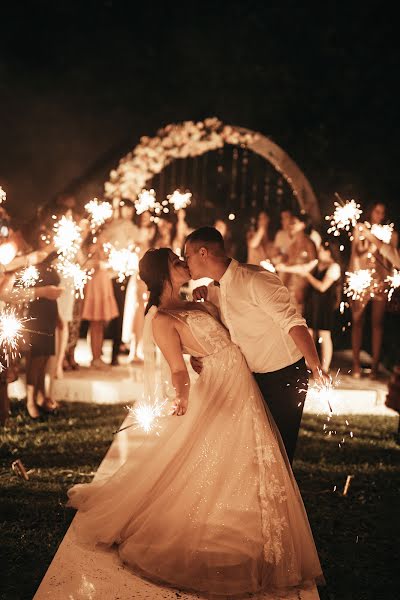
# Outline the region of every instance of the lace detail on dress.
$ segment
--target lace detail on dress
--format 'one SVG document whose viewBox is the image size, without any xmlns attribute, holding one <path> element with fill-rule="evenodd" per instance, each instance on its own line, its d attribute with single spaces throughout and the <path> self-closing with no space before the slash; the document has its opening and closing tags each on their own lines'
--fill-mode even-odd
<svg viewBox="0 0 400 600">
<path fill-rule="evenodd" d="M 260 413 L 260 409 L 256 405 L 254 398 L 251 398 L 252 402 L 253 418 L 253 424 L 256 446 L 256 455 L 255 459 L 259 466 L 259 494 L 262 526 L 264 558 L 267 563 L 278 564 L 281 560 L 283 556 L 283 538 L 282 533 L 288 527 L 288 523 L 285 517 L 279 515 L 277 508 L 277 504 L 281 504 L 287 500 L 284 486 L 280 484 L 278 478 L 268 470 L 277 461 L 273 445 L 266 443 L 262 430 L 262 417 Z"/>
<path fill-rule="evenodd" d="M 201 309 L 187 310 L 169 310 L 163 309 L 159 312 L 166 312 L 187 325 L 192 335 L 204 352 L 203 356 L 206 357 L 220 351 L 229 345 L 233 345 L 230 339 L 229 334 L 225 327 L 209 313 Z M 195 355 L 200 354 L 184 344 L 182 347 L 184 353 Z"/>
</svg>

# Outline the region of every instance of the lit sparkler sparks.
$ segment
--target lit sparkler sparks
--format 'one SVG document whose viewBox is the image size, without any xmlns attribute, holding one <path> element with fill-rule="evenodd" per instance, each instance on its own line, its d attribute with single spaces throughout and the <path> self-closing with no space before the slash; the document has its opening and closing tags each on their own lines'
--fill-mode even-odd
<svg viewBox="0 0 400 600">
<path fill-rule="evenodd" d="M 20 341 L 23 341 L 23 322 L 28 319 L 19 319 L 16 314 L 14 308 L 6 308 L 0 315 L 0 345 L 1 351 L 8 366 L 10 364 L 10 360 L 16 357 L 18 353 L 18 348 Z"/>
<path fill-rule="evenodd" d="M 55 224 L 53 228 L 54 234 L 54 244 L 59 254 L 66 258 L 71 258 L 75 256 L 79 249 L 81 242 L 82 242 L 81 229 L 73 219 L 64 215 Z"/>
<path fill-rule="evenodd" d="M 7 195 L 4 189 L 0 185 L 0 204 L 4 203 L 6 200 Z"/>
<path fill-rule="evenodd" d="M 390 287 L 388 291 L 388 300 L 390 301 L 393 294 L 395 290 L 396 289 L 400 287 L 400 271 L 396 269 L 393 269 L 393 274 L 386 277 L 385 282 L 389 284 Z"/>
<path fill-rule="evenodd" d="M 373 271 L 370 269 L 361 269 L 354 272 L 346 272 L 346 282 L 344 288 L 345 295 L 353 300 L 362 300 L 367 293 L 373 294 L 374 285 L 373 282 Z"/>
<path fill-rule="evenodd" d="M 276 271 L 275 267 L 269 259 L 266 259 L 262 261 L 261 260 L 260 264 L 264 269 L 272 273 L 275 273 Z"/>
<path fill-rule="evenodd" d="M 154 189 L 147 190 L 143 189 L 141 193 L 138 194 L 138 198 L 135 202 L 135 209 L 137 214 L 139 215 L 146 211 L 157 212 L 161 212 L 161 205 L 157 202 L 156 198 L 156 194 Z"/>
<path fill-rule="evenodd" d="M 394 227 L 393 223 L 389 224 L 382 224 L 384 225 L 376 224 L 371 225 L 371 233 L 377 238 L 381 241 L 385 243 L 390 243 Z"/>
<path fill-rule="evenodd" d="M 337 193 L 336 195 L 340 202 L 334 202 L 335 209 L 333 215 L 327 216 L 325 218 L 330 221 L 330 228 L 328 229 L 328 233 L 333 233 L 334 236 L 339 236 L 342 230 L 349 232 L 351 228 L 355 226 L 362 213 L 362 211 L 359 204 L 352 200 L 344 202 Z"/>
<path fill-rule="evenodd" d="M 5 266 L 9 264 L 15 257 L 17 252 L 17 248 L 15 244 L 12 242 L 7 242 L 5 243 L 0 245 L 0 264 L 4 265 Z"/>
<path fill-rule="evenodd" d="M 75 297 L 78 298 L 79 297 L 83 299 L 84 295 L 83 291 L 87 283 L 91 278 L 92 274 L 90 270 L 83 269 L 79 264 L 72 262 L 68 260 L 64 260 L 59 262 L 57 266 L 57 270 L 61 273 L 67 278 L 71 279 L 75 292 Z"/>
<path fill-rule="evenodd" d="M 173 205 L 175 211 L 187 208 L 191 203 L 191 199 L 192 195 L 190 192 L 182 193 L 178 190 L 174 190 L 173 194 L 167 196 L 169 203 Z"/>
<path fill-rule="evenodd" d="M 36 266 L 32 265 L 22 270 L 19 277 L 16 282 L 16 286 L 25 288 L 29 288 L 34 286 L 39 280 L 40 274 Z"/>
<path fill-rule="evenodd" d="M 320 379 L 316 379 L 313 385 L 309 391 L 310 396 L 317 399 L 321 402 L 321 406 L 327 406 L 329 410 L 329 414 L 332 415 L 334 411 L 333 411 L 335 396 L 335 390 L 340 382 L 338 378 L 339 370 L 334 378 L 330 375 Z"/>
<path fill-rule="evenodd" d="M 118 280 L 120 284 L 128 277 L 134 274 L 138 271 L 138 266 L 139 260 L 138 249 L 134 250 L 130 247 L 122 249 L 117 249 L 109 243 L 103 245 L 105 251 L 108 255 L 108 266 L 114 271 L 118 273 Z"/>
<path fill-rule="evenodd" d="M 93 233 L 102 225 L 109 219 L 112 217 L 113 213 L 112 205 L 108 202 L 104 201 L 100 201 L 96 198 L 95 198 L 89 202 L 85 205 L 85 209 L 88 213 L 90 217 L 90 225 L 92 233 Z"/>
<path fill-rule="evenodd" d="M 162 401 L 148 402 L 144 401 L 138 402 L 132 407 L 128 406 L 127 409 L 129 414 L 129 418 L 132 418 L 134 422 L 130 425 L 123 427 L 115 432 L 113 433 L 118 433 L 128 428 L 141 429 L 147 434 L 151 433 L 159 428 L 159 419 L 166 416 L 164 409 L 169 402 L 169 400 L 167 399 Z M 171 415 L 172 411 L 168 413 Z"/>
</svg>

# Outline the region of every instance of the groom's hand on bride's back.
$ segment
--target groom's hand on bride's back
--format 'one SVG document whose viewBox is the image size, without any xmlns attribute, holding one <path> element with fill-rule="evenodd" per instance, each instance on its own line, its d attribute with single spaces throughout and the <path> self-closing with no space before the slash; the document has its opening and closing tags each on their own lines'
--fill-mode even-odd
<svg viewBox="0 0 400 600">
<path fill-rule="evenodd" d="M 190 359 L 190 363 L 194 371 L 198 374 L 200 374 L 203 368 L 202 359 L 191 356 Z"/>
<path fill-rule="evenodd" d="M 198 287 L 194 289 L 192 294 L 193 296 L 193 300 L 195 301 L 199 301 L 203 300 L 206 301 L 208 296 L 208 290 L 207 286 L 203 285 Z"/>
</svg>

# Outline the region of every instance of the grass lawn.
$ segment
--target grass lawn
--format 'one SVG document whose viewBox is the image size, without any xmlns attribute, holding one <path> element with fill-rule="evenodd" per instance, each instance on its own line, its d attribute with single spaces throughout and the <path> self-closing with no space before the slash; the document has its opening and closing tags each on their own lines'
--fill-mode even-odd
<svg viewBox="0 0 400 600">
<path fill-rule="evenodd" d="M 393 600 L 399 597 L 400 582 L 399 569 L 399 531 L 400 447 L 393 441 L 398 420 L 382 417 L 351 416 L 348 421 L 355 436 L 339 448 L 340 430 L 344 424 L 343 416 L 337 424 L 338 434 L 330 438 L 323 434 L 323 418 L 304 415 L 294 469 L 307 509 L 327 581 L 327 587 L 320 590 L 321 600 Z M 13 417 L 1 434 L 0 457 L 1 488 L 0 505 L 0 533 L 1 565 L 0 600 L 31 600 L 74 515 L 74 511 L 65 508 L 66 491 L 73 483 L 89 481 L 112 441 L 112 433 L 125 417 L 123 406 L 96 406 L 74 403 L 62 405 L 58 415 L 51 415 L 46 422 L 34 423 L 25 415 L 23 403 L 13 402 Z M 27 469 L 34 469 L 27 483 L 11 471 L 11 462 L 19 457 Z M 341 495 L 348 473 L 354 476 L 347 496 Z"/>
</svg>

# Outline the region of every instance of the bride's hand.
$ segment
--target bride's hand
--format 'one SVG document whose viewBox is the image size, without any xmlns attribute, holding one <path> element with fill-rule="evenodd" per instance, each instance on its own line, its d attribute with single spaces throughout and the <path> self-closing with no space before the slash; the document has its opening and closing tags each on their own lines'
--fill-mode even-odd
<svg viewBox="0 0 400 600">
<path fill-rule="evenodd" d="M 208 290 L 207 286 L 200 286 L 196 288 L 195 288 L 192 293 L 193 299 L 195 301 L 200 301 L 202 300 L 206 301 L 207 299 L 208 294 Z"/>
<path fill-rule="evenodd" d="M 174 410 L 172 414 L 172 415 L 181 416 L 185 415 L 186 412 L 188 407 L 188 399 L 179 399 L 181 400 L 177 400 L 174 406 Z"/>
</svg>

